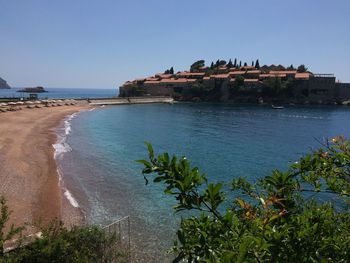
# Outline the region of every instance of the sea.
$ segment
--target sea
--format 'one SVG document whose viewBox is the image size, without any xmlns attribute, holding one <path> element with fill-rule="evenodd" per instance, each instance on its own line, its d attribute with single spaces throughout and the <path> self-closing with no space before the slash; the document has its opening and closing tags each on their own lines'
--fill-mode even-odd
<svg viewBox="0 0 350 263">
<path fill-rule="evenodd" d="M 113 97 L 118 96 L 119 92 L 117 88 L 113 89 L 103 89 L 97 88 L 93 89 L 81 88 L 48 88 L 44 87 L 47 92 L 43 93 L 38 93 L 38 99 L 45 99 L 47 98 L 52 99 L 81 99 L 96 98 L 100 98 Z M 16 98 L 20 97 L 25 98 L 29 97 L 29 93 L 19 92 L 22 88 L 13 88 L 9 89 L 0 89 L 0 98 Z"/>
<path fill-rule="evenodd" d="M 176 238 L 176 232 L 180 219 L 188 214 L 175 214 L 172 208 L 176 203 L 173 197 L 164 195 L 164 185 L 152 183 L 152 179 L 147 186 L 141 172 L 142 166 L 134 161 L 140 159 L 147 159 L 146 141 L 151 143 L 157 153 L 167 152 L 171 155 L 184 156 L 213 182 L 230 182 L 234 177 L 242 176 L 253 182 L 277 169 L 285 170 L 300 157 L 314 149 L 321 147 L 321 142 L 338 135 L 350 136 L 350 108 L 339 106 L 287 106 L 282 110 L 275 110 L 268 106 L 219 104 L 211 103 L 177 103 L 173 104 L 125 105 L 92 108 L 67 117 L 65 125 L 58 130 L 59 140 L 55 146 L 58 165 L 66 190 L 65 195 L 75 207 L 79 207 L 86 213 L 88 223 L 104 226 L 127 215 L 131 219 L 131 242 L 136 262 L 163 262 L 170 261 L 171 256 L 166 256 L 166 252 L 171 246 Z"/>
<path fill-rule="evenodd" d="M 84 212 L 88 223 L 103 226 L 107 225 L 126 216 L 130 218 L 130 236 L 134 262 L 170 262 L 172 257 L 166 254 L 176 238 L 176 231 L 181 217 L 189 216 L 189 213 L 175 214 L 172 208 L 176 203 L 173 197 L 164 195 L 164 185 L 152 183 L 146 184 L 141 172 L 142 166 L 134 161 L 147 158 L 146 141 L 151 143 L 157 153 L 167 152 L 179 156 L 186 156 L 193 166 L 197 166 L 201 172 L 206 173 L 208 180 L 212 182 L 230 182 L 234 177 L 242 176 L 253 182 L 264 176 L 269 175 L 273 169 L 285 170 L 300 157 L 313 150 L 319 148 L 323 141 L 338 135 L 350 136 L 350 107 L 340 106 L 287 106 L 281 110 L 274 110 L 269 106 L 204 103 L 177 103 L 173 104 L 125 105 L 92 108 L 66 117 L 63 126 L 57 129 L 57 143 L 53 145 L 65 196 L 74 207 L 78 207 Z M 73 98 L 112 97 L 117 96 L 118 90 L 86 89 L 48 89 L 48 93 L 39 94 L 43 98 Z M 14 90 L 0 90 L 0 97 L 19 96 Z"/>
</svg>

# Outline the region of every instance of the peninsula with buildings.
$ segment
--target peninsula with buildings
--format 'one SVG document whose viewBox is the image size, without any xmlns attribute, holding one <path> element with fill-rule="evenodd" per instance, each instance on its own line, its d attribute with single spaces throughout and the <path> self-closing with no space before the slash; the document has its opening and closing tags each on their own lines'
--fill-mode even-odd
<svg viewBox="0 0 350 263">
<path fill-rule="evenodd" d="M 158 73 L 152 76 L 137 79 L 125 82 L 120 88 L 120 97 L 151 96 L 169 96 L 180 101 L 214 101 L 248 103 L 285 103 L 308 104 L 347 104 L 350 98 L 350 83 L 342 83 L 336 80 L 335 74 L 322 74 L 314 73 L 309 70 L 303 64 L 295 68 L 293 65 L 287 67 L 280 65 L 266 65 L 260 66 L 259 60 L 254 61 L 250 64 L 230 60 L 227 62 L 224 60 L 219 60 L 212 62 L 210 66 L 206 66 L 204 60 L 199 60 L 193 63 L 188 71 L 180 71 L 175 73 L 173 68 L 167 69 L 162 73 Z"/>
</svg>

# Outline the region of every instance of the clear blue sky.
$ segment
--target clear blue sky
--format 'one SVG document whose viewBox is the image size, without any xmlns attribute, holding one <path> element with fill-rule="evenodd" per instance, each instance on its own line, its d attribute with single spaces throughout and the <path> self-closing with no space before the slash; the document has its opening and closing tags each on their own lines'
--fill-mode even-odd
<svg viewBox="0 0 350 263">
<path fill-rule="evenodd" d="M 270 0 L 263 1 L 259 0 L 242 1 L 226 0 L 179 0 L 175 1 L 159 0 L 91 0 L 0 0 L 0 76 L 7 80 L 11 86 L 25 86 L 42 85 L 47 87 L 114 88 L 126 81 L 138 77 L 152 75 L 172 66 L 177 70 L 187 69 L 192 62 L 198 59 L 205 59 L 208 65 L 212 60 L 221 59 L 237 58 L 250 63 L 258 57 L 261 64 L 272 64 L 297 65 L 304 63 L 315 73 L 334 73 L 342 82 L 350 82 L 350 0 L 296 0 L 292 1 Z"/>
</svg>

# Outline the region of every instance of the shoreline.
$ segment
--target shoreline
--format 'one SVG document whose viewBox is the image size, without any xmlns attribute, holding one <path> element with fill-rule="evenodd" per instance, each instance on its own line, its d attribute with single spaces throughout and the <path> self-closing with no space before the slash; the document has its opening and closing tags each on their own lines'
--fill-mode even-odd
<svg viewBox="0 0 350 263">
<path fill-rule="evenodd" d="M 70 146 L 66 142 L 67 138 L 71 131 L 71 120 L 75 118 L 79 113 L 92 109 L 87 108 L 83 108 L 78 111 L 74 112 L 63 117 L 63 118 L 60 122 L 52 131 L 56 136 L 56 141 L 52 145 L 54 152 L 53 157 L 55 161 L 57 170 L 57 174 L 59 179 L 59 189 L 61 197 L 61 208 L 60 212 L 61 216 L 61 219 L 64 223 L 66 227 L 71 227 L 75 225 L 83 225 L 86 221 L 86 214 L 80 206 L 78 202 L 72 193 L 72 190 L 68 190 L 68 186 L 73 187 L 71 185 L 67 184 L 60 166 L 60 160 L 66 152 L 68 152 L 72 150 Z"/>
<path fill-rule="evenodd" d="M 67 117 L 82 110 L 91 108 L 86 105 L 78 105 L 76 106 L 64 106 L 52 108 L 29 109 L 25 109 L 15 112 L 8 112 L 0 114 L 0 164 L 0 194 L 6 198 L 9 209 L 12 213 L 8 224 L 8 228 L 12 223 L 17 226 L 25 224 L 33 225 L 39 221 L 44 225 L 55 219 L 62 220 L 68 227 L 75 224 L 84 223 L 83 213 L 71 205 L 65 195 L 61 186 L 60 177 L 57 163 L 55 159 L 55 150 L 53 145 L 57 143 L 58 137 L 56 131 L 63 125 Z"/>
</svg>

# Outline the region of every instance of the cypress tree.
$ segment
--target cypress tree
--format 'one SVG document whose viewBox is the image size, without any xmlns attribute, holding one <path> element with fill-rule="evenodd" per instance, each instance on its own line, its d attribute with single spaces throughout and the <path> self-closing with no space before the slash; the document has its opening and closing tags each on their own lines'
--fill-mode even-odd
<svg viewBox="0 0 350 263">
<path fill-rule="evenodd" d="M 233 67 L 237 67 L 237 59 L 235 58 L 234 62 Z"/>
<path fill-rule="evenodd" d="M 214 67 L 214 63 L 212 61 L 210 67 L 212 70 Z"/>
<path fill-rule="evenodd" d="M 241 60 L 239 63 L 239 68 L 243 67 L 242 66 Z"/>
<path fill-rule="evenodd" d="M 228 69 L 229 68 L 233 67 L 233 64 L 231 59 L 230 59 L 227 65 Z"/>
<path fill-rule="evenodd" d="M 247 66 L 247 63 L 245 61 L 244 66 Z"/>
<path fill-rule="evenodd" d="M 260 69 L 259 60 L 257 59 L 255 64 L 255 68 Z"/>
<path fill-rule="evenodd" d="M 254 66 L 254 61 L 252 61 L 251 66 Z"/>
<path fill-rule="evenodd" d="M 174 74 L 174 70 L 172 66 L 169 71 L 169 74 Z"/>
</svg>

